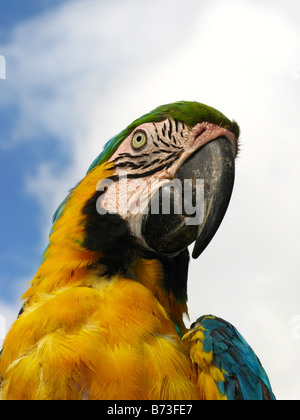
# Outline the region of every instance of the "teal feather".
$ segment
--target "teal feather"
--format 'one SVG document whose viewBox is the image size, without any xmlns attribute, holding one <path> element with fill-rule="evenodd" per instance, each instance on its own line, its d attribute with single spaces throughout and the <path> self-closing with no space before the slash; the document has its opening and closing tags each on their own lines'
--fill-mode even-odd
<svg viewBox="0 0 300 420">
<path fill-rule="evenodd" d="M 214 316 L 209 315 L 203 316 L 196 321 L 197 327 L 201 325 L 204 329 L 203 334 L 204 334 L 203 349 L 206 352 L 213 352 L 213 362 L 216 367 L 225 372 L 224 376 L 225 382 L 218 382 L 217 386 L 222 395 L 226 395 L 228 400 L 275 400 L 268 377 L 259 360 L 252 349 L 232 324 Z"/>
</svg>

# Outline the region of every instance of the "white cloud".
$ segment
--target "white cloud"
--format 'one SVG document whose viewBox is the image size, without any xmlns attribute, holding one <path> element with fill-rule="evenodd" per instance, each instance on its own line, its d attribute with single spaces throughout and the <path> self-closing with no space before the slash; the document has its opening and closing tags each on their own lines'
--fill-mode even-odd
<svg viewBox="0 0 300 420">
<path fill-rule="evenodd" d="M 21 308 L 21 305 L 17 303 L 14 305 L 10 305 L 0 300 L 0 349 L 1 349 L 5 336 L 11 326 L 16 319 L 17 316 Z"/>
<path fill-rule="evenodd" d="M 300 314 L 299 249 L 299 191 L 298 158 L 300 151 L 298 128 L 300 100 L 298 94 L 300 80 L 294 76 L 300 49 L 300 35 L 294 17 L 300 6 L 293 1 L 281 3 L 230 0 L 226 2 L 219 0 L 209 2 L 156 0 L 150 3 L 133 0 L 105 2 L 89 0 L 71 2 L 18 28 L 6 52 L 6 57 L 11 59 L 7 75 L 11 88 L 9 101 L 17 101 L 21 109 L 21 117 L 12 141 L 30 141 L 46 132 L 56 135 L 70 154 L 71 164 L 58 177 L 51 163 L 42 163 L 35 178 L 28 180 L 28 189 L 42 202 L 47 220 L 68 190 L 78 181 L 106 141 L 138 116 L 160 104 L 181 99 L 196 100 L 212 105 L 240 123 L 242 151 L 237 164 L 236 184 L 231 206 L 218 234 L 200 259 L 191 264 L 189 298 L 191 320 L 205 313 L 214 313 L 227 319 L 239 329 L 260 357 L 271 379 L 277 398 L 300 398 L 300 380 L 294 372 L 300 372 L 299 350 L 300 342 L 292 337 L 292 318 Z"/>
</svg>

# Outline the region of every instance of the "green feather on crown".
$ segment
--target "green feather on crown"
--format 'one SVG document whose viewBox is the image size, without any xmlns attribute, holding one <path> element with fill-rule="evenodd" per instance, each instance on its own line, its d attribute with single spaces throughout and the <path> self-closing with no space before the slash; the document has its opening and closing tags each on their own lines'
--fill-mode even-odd
<svg viewBox="0 0 300 420">
<path fill-rule="evenodd" d="M 128 137 L 136 127 L 144 123 L 155 122 L 160 122 L 168 118 L 182 122 L 189 127 L 192 127 L 199 123 L 208 122 L 221 126 L 233 132 L 238 139 L 239 133 L 239 127 L 235 121 L 231 121 L 220 112 L 212 107 L 196 102 L 182 101 L 177 102 L 160 106 L 139 118 L 132 123 L 125 129 L 106 143 L 102 152 L 92 163 L 87 172 L 88 173 L 94 168 L 109 159 L 124 139 Z"/>
</svg>

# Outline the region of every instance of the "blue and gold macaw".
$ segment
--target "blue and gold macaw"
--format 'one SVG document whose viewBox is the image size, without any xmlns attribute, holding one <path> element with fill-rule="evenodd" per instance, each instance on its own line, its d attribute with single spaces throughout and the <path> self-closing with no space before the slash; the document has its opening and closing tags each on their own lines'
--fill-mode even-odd
<svg viewBox="0 0 300 420">
<path fill-rule="evenodd" d="M 239 127 L 215 109 L 197 102 L 179 102 L 159 107 L 138 119 L 107 143 L 103 151 L 94 161 L 83 180 L 72 190 L 55 214 L 49 240 L 37 273 L 23 298 L 25 302 L 19 316 L 6 336 L 0 361 L 1 399 L 60 399 L 229 400 L 274 399 L 269 380 L 255 353 L 232 325 L 212 315 L 202 316 L 187 330 L 182 318 L 187 311 L 187 279 L 189 259 L 188 246 L 195 241 L 193 257 L 197 258 L 204 250 L 216 232 L 225 214 L 233 190 L 235 161 L 238 150 Z"/>
</svg>

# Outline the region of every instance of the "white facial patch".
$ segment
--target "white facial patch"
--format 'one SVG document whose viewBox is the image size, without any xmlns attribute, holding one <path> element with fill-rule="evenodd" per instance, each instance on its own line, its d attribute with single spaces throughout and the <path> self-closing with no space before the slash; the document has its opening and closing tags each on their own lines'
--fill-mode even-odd
<svg viewBox="0 0 300 420">
<path fill-rule="evenodd" d="M 111 213 L 116 213 L 129 222 L 133 234 L 140 236 L 141 215 L 148 214 L 152 196 L 161 188 L 171 183 L 176 177 L 176 173 L 184 161 L 196 151 L 208 143 L 220 137 L 225 137 L 231 142 L 235 155 L 237 150 L 235 135 L 231 132 L 224 128 L 210 123 L 200 123 L 192 128 L 188 127 L 182 122 L 167 119 L 161 122 L 141 124 L 125 139 L 110 159 L 114 164 L 114 173 L 113 180 L 108 179 L 98 182 L 97 190 L 103 192 L 97 201 L 97 210 L 100 214 Z M 197 218 L 201 219 L 201 214 L 197 214 Z M 199 209 L 203 208 L 199 204 Z M 202 183 L 201 188 L 204 188 Z"/>
</svg>

